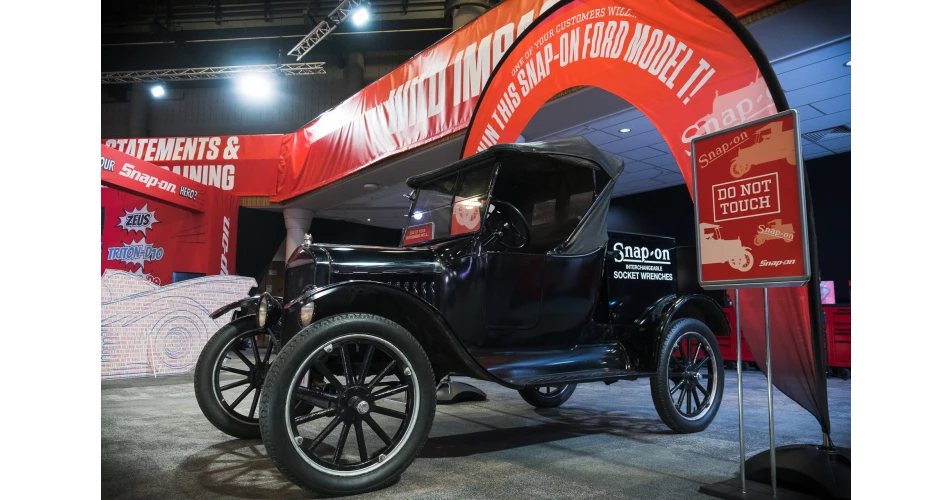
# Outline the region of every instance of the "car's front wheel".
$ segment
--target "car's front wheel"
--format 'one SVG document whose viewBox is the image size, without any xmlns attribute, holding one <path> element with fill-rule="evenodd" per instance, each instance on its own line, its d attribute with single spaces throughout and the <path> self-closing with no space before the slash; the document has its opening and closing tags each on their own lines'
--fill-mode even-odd
<svg viewBox="0 0 952 500">
<path fill-rule="evenodd" d="M 295 335 L 282 349 L 266 379 L 260 421 L 263 441 L 274 464 L 290 480 L 303 488 L 325 495 L 355 494 L 375 489 L 395 481 L 417 456 L 426 441 L 435 413 L 436 398 L 433 372 L 425 351 L 411 334 L 392 321 L 371 314 L 342 314 L 316 322 Z M 327 384 L 323 389 L 301 385 L 309 372 L 316 372 Z M 310 403 L 315 407 L 310 413 L 299 415 L 292 410 L 298 402 Z"/>
<path fill-rule="evenodd" d="M 519 394 L 525 401 L 538 408 L 554 408 L 559 406 L 566 402 L 574 392 L 577 384 L 563 384 L 561 385 L 555 385 L 531 387 L 527 387 L 519 390 Z"/>
<path fill-rule="evenodd" d="M 651 393 L 656 410 L 666 425 L 677 433 L 691 433 L 701 431 L 708 427 L 715 417 L 723 395 L 724 377 L 723 361 L 717 341 L 710 329 L 701 321 L 694 319 L 682 319 L 676 321 L 666 329 L 663 340 L 658 371 L 651 379 Z"/>
</svg>

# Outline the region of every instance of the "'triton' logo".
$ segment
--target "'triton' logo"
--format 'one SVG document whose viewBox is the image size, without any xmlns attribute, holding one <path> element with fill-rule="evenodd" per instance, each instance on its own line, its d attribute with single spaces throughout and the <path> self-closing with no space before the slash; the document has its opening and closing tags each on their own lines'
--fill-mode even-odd
<svg viewBox="0 0 952 500">
<path fill-rule="evenodd" d="M 144 237 L 141 240 L 128 243 L 123 242 L 123 247 L 108 247 L 107 261 L 120 261 L 126 264 L 132 265 L 134 270 L 136 266 L 144 267 L 145 262 L 157 261 L 162 259 L 164 255 L 164 248 L 161 247 L 155 248 L 152 243 L 147 243 Z"/>
</svg>

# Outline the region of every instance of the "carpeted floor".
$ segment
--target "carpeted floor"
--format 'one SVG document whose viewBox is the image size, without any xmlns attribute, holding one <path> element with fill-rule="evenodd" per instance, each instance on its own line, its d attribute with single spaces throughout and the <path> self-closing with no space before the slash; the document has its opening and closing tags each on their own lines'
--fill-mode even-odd
<svg viewBox="0 0 952 500">
<path fill-rule="evenodd" d="M 625 498 L 665 499 L 710 498 L 696 492 L 699 486 L 735 476 L 738 465 L 736 375 L 728 371 L 724 398 L 717 419 L 705 432 L 688 435 L 673 435 L 659 419 L 652 405 L 647 381 L 581 385 L 562 408 L 541 411 L 530 406 L 515 392 L 490 383 L 471 381 L 489 394 L 489 401 L 437 407 L 437 416 L 424 451 L 395 485 L 362 498 L 417 499 L 563 498 L 571 500 Z M 192 375 L 101 383 L 102 498 L 306 498 L 311 496 L 285 480 L 269 461 L 262 442 L 237 440 L 218 431 L 206 421 L 193 397 Z M 765 377 L 757 371 L 744 372 L 747 455 L 754 454 L 768 447 Z M 820 429 L 811 415 L 775 390 L 777 445 L 820 442 Z M 828 384 L 834 443 L 849 448 L 851 436 L 851 382 L 832 378 Z"/>
</svg>

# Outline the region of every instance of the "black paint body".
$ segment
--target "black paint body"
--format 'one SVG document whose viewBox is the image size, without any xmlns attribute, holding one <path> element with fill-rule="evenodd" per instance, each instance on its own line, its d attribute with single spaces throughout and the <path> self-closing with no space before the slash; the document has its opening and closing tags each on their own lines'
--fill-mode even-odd
<svg viewBox="0 0 952 500">
<path fill-rule="evenodd" d="M 574 196 L 579 222 L 555 228 L 572 232 L 565 238 L 550 239 L 551 248 L 505 246 L 498 221 L 511 215 L 487 207 L 480 227 L 472 233 L 447 237 L 407 248 L 304 244 L 295 251 L 287 263 L 286 288 L 277 336 L 282 344 L 304 327 L 300 319 L 301 306 L 314 303 L 313 321 L 340 313 L 361 312 L 376 314 L 397 322 L 415 336 L 426 350 L 436 373 L 455 373 L 497 382 L 513 388 L 545 384 L 633 379 L 657 371 L 661 335 L 676 318 L 691 317 L 704 321 L 716 335 L 728 335 L 729 329 L 720 306 L 706 296 L 691 294 L 680 296 L 674 239 L 623 233 L 606 233 L 605 221 L 612 188 L 623 164 L 602 157 L 590 144 L 568 141 L 553 149 L 558 155 L 538 155 L 547 144 L 497 146 L 472 158 L 407 181 L 412 188 L 460 172 L 460 178 L 478 168 L 491 168 L 492 180 L 480 206 L 491 207 L 495 197 L 497 207 L 521 204 L 526 211 L 545 203 L 527 185 L 513 191 L 525 199 L 502 199 L 507 187 L 498 185 L 506 166 L 521 162 L 535 169 L 553 167 L 553 177 L 574 168 L 573 175 L 592 186 L 587 205 Z M 567 216 L 568 200 L 579 181 L 565 181 L 563 186 L 549 179 L 538 183 L 557 193 L 556 216 L 573 222 L 575 215 Z M 534 209 L 529 214 L 535 228 L 539 218 Z M 581 167 L 592 173 L 578 176 Z"/>
<path fill-rule="evenodd" d="M 718 305 L 699 295 L 678 296 L 674 241 L 669 238 L 609 232 L 609 243 L 588 254 L 573 256 L 524 254 L 513 251 L 485 250 L 479 233 L 421 248 L 349 247 L 314 245 L 299 248 L 288 262 L 285 305 L 280 336 L 284 342 L 302 328 L 298 317 L 301 304 L 314 301 L 316 318 L 342 312 L 385 311 L 385 302 L 398 300 L 386 315 L 414 332 L 424 318 L 434 324 L 425 341 L 432 347 L 431 358 L 440 370 L 523 386 L 560 376 L 579 376 L 578 381 L 632 378 L 656 371 L 660 334 L 666 324 L 675 317 L 697 317 L 706 321 L 717 334 L 727 334 L 727 325 Z M 667 264 L 626 263 L 616 245 L 667 252 Z M 651 280 L 614 278 L 613 272 L 626 272 L 626 264 L 657 269 L 664 279 Z"/>
</svg>

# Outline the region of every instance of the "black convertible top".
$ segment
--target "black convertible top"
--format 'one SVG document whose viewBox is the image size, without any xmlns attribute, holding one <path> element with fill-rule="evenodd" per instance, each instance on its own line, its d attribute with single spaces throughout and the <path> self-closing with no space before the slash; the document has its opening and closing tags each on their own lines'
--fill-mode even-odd
<svg viewBox="0 0 952 500">
<path fill-rule="evenodd" d="M 499 159 L 524 155 L 547 157 L 557 162 L 583 165 L 589 168 L 599 168 L 612 178 L 598 195 L 593 204 L 567 240 L 554 249 L 555 253 L 566 255 L 577 255 L 586 254 L 596 250 L 607 242 L 607 215 L 613 188 L 624 167 L 624 161 L 618 157 L 605 154 L 581 136 L 573 136 L 552 141 L 515 144 L 498 144 L 469 157 L 432 171 L 407 179 L 407 185 L 414 189 L 429 181 L 455 171 L 461 171 L 482 164 L 485 160 L 495 157 Z"/>
<path fill-rule="evenodd" d="M 624 162 L 621 158 L 605 154 L 581 136 L 572 136 L 551 141 L 539 142 L 515 143 L 498 144 L 468 157 L 439 168 L 407 179 L 407 185 L 412 188 L 417 188 L 422 184 L 454 171 L 464 170 L 494 156 L 506 156 L 519 153 L 553 157 L 561 161 L 571 161 L 576 159 L 596 164 L 613 179 L 617 178 L 623 170 Z"/>
</svg>

